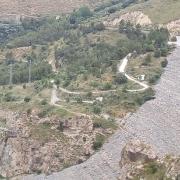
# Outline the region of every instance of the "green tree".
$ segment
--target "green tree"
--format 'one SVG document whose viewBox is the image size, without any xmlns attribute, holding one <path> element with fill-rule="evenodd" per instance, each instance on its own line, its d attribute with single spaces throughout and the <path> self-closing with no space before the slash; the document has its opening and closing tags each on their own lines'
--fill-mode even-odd
<svg viewBox="0 0 180 180">
<path fill-rule="evenodd" d="M 82 7 L 76 12 L 75 13 L 76 16 L 79 17 L 86 18 L 84 19 L 91 17 L 93 14 L 89 8 L 85 6 L 83 7 Z"/>
<path fill-rule="evenodd" d="M 161 51 L 158 49 L 154 51 L 154 57 L 158 58 L 161 57 Z"/>
<path fill-rule="evenodd" d="M 168 48 L 167 47 L 163 47 L 162 49 L 161 47 L 161 56 L 166 57 L 168 53 Z"/>
<path fill-rule="evenodd" d="M 115 82 L 118 84 L 122 84 L 127 83 L 127 79 L 125 75 L 122 73 L 118 73 L 115 77 Z"/>
<path fill-rule="evenodd" d="M 98 114 L 102 113 L 101 112 L 101 107 L 97 105 L 94 105 L 93 108 L 93 113 Z"/>
<path fill-rule="evenodd" d="M 164 59 L 161 63 L 161 65 L 164 69 L 168 64 L 168 63 L 167 59 Z"/>
<path fill-rule="evenodd" d="M 77 97 L 75 98 L 77 102 L 78 103 L 82 103 L 83 99 L 82 101 L 82 97 L 78 96 L 80 97 Z"/>
<path fill-rule="evenodd" d="M 32 97 L 27 96 L 24 98 L 24 102 L 30 102 L 31 98 Z"/>
<path fill-rule="evenodd" d="M 145 58 L 142 64 L 142 65 L 146 66 L 150 64 L 152 60 L 152 58 L 151 54 L 148 54 Z"/>
</svg>

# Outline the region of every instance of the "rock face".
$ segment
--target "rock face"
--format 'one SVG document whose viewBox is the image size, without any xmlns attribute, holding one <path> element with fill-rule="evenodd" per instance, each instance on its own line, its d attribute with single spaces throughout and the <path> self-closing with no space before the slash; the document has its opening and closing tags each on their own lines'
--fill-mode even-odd
<svg viewBox="0 0 180 180">
<path fill-rule="evenodd" d="M 167 24 L 167 28 L 169 31 L 171 35 L 171 36 L 175 36 L 180 35 L 180 18 L 179 20 L 173 21 Z"/>
<path fill-rule="evenodd" d="M 135 140 L 128 143 L 127 144 L 123 149 L 120 164 L 120 168 L 123 169 L 123 172 L 119 178 L 119 180 L 123 180 L 140 179 L 145 179 L 143 180 L 150 179 L 154 180 L 157 179 L 177 179 L 179 175 L 180 171 L 180 157 L 176 157 L 168 156 L 164 158 L 159 158 L 156 153 L 150 146 L 138 140 Z"/>
<path fill-rule="evenodd" d="M 120 17 L 110 18 L 109 19 L 109 20 L 103 23 L 107 26 L 114 27 L 118 27 L 118 26 L 122 19 L 123 20 L 127 22 L 131 22 L 131 23 L 136 25 L 139 24 L 142 26 L 147 26 L 152 24 L 152 22 L 148 16 L 144 14 L 140 11 L 133 11 L 135 12 L 131 12 L 118 16 Z"/>
<path fill-rule="evenodd" d="M 44 118 L 40 119 L 34 112 L 30 115 L 25 114 L 21 113 L 16 113 L 6 110 L 0 109 L 0 174 L 4 177 L 13 177 L 21 174 L 25 174 L 44 173 L 49 174 L 53 172 L 59 171 L 69 166 L 81 163 L 87 159 L 94 151 L 92 148 L 93 143 L 97 133 L 103 133 L 101 129 L 94 129 L 93 126 L 92 120 L 87 117 L 79 116 L 70 118 L 62 119 L 57 118 L 59 117 Z M 2 128 L 2 122 L 4 122 L 4 128 Z"/>
<path fill-rule="evenodd" d="M 134 162 L 138 162 L 145 163 L 153 161 L 157 159 L 157 155 L 155 153 L 151 148 L 151 147 L 147 145 L 139 140 L 135 140 L 130 142 L 123 148 L 122 153 L 122 155 L 120 163 L 121 168 L 127 164 Z"/>
<path fill-rule="evenodd" d="M 100 180 L 116 180 L 123 173 L 121 168 L 119 167 L 119 163 L 121 159 L 121 154 L 124 147 L 129 141 L 135 139 L 139 139 L 144 142 L 151 145 L 160 157 L 171 153 L 175 154 L 180 155 L 180 146 L 179 142 L 180 136 L 180 108 L 179 110 L 180 102 L 180 81 L 177 79 L 180 78 L 180 48 L 177 48 L 168 58 L 169 63 L 164 72 L 159 83 L 155 86 L 156 94 L 156 99 L 148 102 L 143 105 L 136 113 L 130 116 L 125 119 L 126 124 L 125 124 L 124 128 L 119 130 L 110 138 L 108 143 L 104 144 L 103 148 L 84 163 L 79 165 L 68 168 L 58 173 L 54 173 L 49 176 L 41 175 L 39 176 L 33 175 L 21 178 L 27 180 L 41 180 L 39 179 L 56 180 L 62 179 L 69 180 L 93 180 L 91 179 Z"/>
</svg>

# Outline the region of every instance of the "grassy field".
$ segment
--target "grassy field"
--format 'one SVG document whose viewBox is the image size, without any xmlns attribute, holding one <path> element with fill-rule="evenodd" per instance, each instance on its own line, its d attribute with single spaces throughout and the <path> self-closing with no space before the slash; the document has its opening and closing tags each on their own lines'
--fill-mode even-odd
<svg viewBox="0 0 180 180">
<path fill-rule="evenodd" d="M 173 20 L 179 19 L 180 17 L 180 1 L 178 0 L 150 0 L 144 3 L 134 5 L 128 8 L 121 12 L 124 12 L 135 11 L 139 10 L 143 12 L 144 13 L 149 16 L 153 23 L 162 24 L 167 23 Z"/>
</svg>

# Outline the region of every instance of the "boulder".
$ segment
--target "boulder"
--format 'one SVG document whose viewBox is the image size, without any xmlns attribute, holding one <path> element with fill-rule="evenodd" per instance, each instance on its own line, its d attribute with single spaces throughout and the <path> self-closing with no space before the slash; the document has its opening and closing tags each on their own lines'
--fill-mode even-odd
<svg viewBox="0 0 180 180">
<path fill-rule="evenodd" d="M 120 164 L 121 168 L 122 167 L 127 164 L 132 163 L 136 163 L 138 162 L 143 163 L 147 163 L 153 161 L 157 159 L 157 155 L 156 154 L 152 149 L 151 147 L 142 142 L 138 140 L 134 140 L 130 142 L 123 148 L 122 153 Z"/>
</svg>

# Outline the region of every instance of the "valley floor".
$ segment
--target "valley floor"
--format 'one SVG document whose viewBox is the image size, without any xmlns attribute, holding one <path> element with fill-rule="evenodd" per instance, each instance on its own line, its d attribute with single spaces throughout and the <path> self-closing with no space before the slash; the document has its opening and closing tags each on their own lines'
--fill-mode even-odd
<svg viewBox="0 0 180 180">
<path fill-rule="evenodd" d="M 31 175 L 21 179 L 28 180 L 37 180 L 44 179 L 53 180 L 57 179 L 70 180 L 80 180 L 78 179 L 85 180 L 110 180 L 108 179 L 114 180 L 119 177 L 120 171 L 119 162 L 121 158 L 121 153 L 122 149 L 129 140 L 138 139 L 142 140 L 151 145 L 158 152 L 160 156 L 173 153 L 178 154 L 180 153 L 180 146 L 179 142 L 180 136 L 180 119 L 179 121 L 180 113 L 180 94 L 179 96 L 180 88 L 180 81 L 177 80 L 180 78 L 180 47 L 178 47 L 168 58 L 169 63 L 158 85 L 155 86 L 156 94 L 156 99 L 148 102 L 143 105 L 138 111 L 138 112 L 126 118 L 125 122 L 126 122 L 125 126 L 119 130 L 110 138 L 108 143 L 104 144 L 101 150 L 84 163 L 79 165 L 68 168 L 63 171 L 58 173 L 54 173 L 51 175 L 46 177 L 42 175 L 35 176 Z"/>
</svg>

